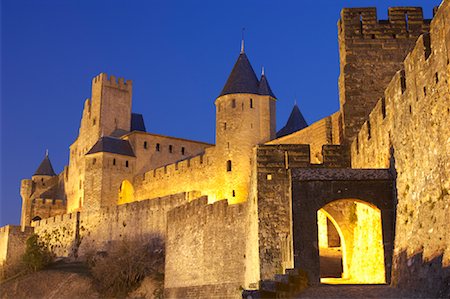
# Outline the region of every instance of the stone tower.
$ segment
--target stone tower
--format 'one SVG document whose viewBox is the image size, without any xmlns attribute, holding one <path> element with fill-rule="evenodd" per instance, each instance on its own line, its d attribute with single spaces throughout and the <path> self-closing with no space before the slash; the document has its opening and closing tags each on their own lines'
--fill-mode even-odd
<svg viewBox="0 0 450 299">
<path fill-rule="evenodd" d="M 402 68 L 402 63 L 406 56 L 413 48 L 417 39 L 420 35 L 429 31 L 430 20 L 424 20 L 421 7 L 393 7 L 388 10 L 388 20 L 378 20 L 376 8 L 346 8 L 342 10 L 340 19 L 338 23 L 338 32 L 340 59 L 339 93 L 340 97 L 340 109 L 343 119 L 343 125 L 344 143 L 348 144 L 356 135 L 379 99 L 384 96 L 384 91 L 395 73 Z"/>
<path fill-rule="evenodd" d="M 121 78 L 117 79 L 113 76 L 102 73 L 92 80 L 92 94 L 91 99 L 87 99 L 85 103 L 79 133 L 77 140 L 70 147 L 69 172 L 66 191 L 67 193 L 67 206 L 68 212 L 76 211 L 83 207 L 85 199 L 85 176 L 86 160 L 85 156 L 99 140 L 103 136 L 118 136 L 130 131 L 131 121 L 132 89 L 132 81 Z"/>
<path fill-rule="evenodd" d="M 25 179 L 21 181 L 21 187 L 20 192 L 22 199 L 21 224 L 22 228 L 29 226 L 32 220 L 33 216 L 32 197 L 33 193 L 38 193 L 35 191 L 41 190 L 45 190 L 46 186 L 50 185 L 49 180 L 56 177 L 56 173 L 55 173 L 49 158 L 48 153 L 46 153 L 45 157 L 33 175 L 31 179 Z"/>
<path fill-rule="evenodd" d="M 255 145 L 264 143 L 275 138 L 276 113 L 276 98 L 269 85 L 266 76 L 262 74 L 259 81 L 242 47 L 241 52 L 222 91 L 215 102 L 216 110 L 216 145 L 218 153 L 222 158 L 225 164 L 217 166 L 226 170 L 223 180 L 223 198 L 227 198 L 230 203 L 244 202 L 247 198 L 250 178 L 250 170 L 252 150 Z"/>
</svg>

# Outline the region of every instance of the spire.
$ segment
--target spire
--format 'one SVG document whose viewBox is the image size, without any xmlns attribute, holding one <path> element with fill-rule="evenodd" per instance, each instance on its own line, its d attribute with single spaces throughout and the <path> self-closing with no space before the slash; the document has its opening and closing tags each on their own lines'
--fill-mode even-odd
<svg viewBox="0 0 450 299">
<path fill-rule="evenodd" d="M 266 95 L 276 98 L 276 97 L 272 91 L 269 84 L 267 79 L 265 75 L 264 66 L 262 69 L 262 73 L 261 78 L 259 84 L 258 90 L 258 94 L 262 95 Z"/>
<path fill-rule="evenodd" d="M 244 33 L 245 29 L 243 26 L 242 31 L 241 46 L 240 54 L 243 54 L 244 52 Z"/>
<path fill-rule="evenodd" d="M 220 94 L 220 96 L 228 94 L 243 93 L 258 94 L 258 87 L 259 83 L 256 75 L 245 53 L 241 52 L 229 76 L 223 89 Z"/>
<path fill-rule="evenodd" d="M 56 176 L 56 174 L 54 171 L 48 155 L 48 150 L 46 150 L 46 154 L 45 157 L 34 174 L 35 175 Z"/>
<path fill-rule="evenodd" d="M 308 125 L 299 109 L 296 102 L 295 103 L 288 120 L 286 124 L 282 129 L 277 132 L 276 137 L 278 138 L 291 134 L 295 132 L 303 129 L 307 127 Z"/>
</svg>

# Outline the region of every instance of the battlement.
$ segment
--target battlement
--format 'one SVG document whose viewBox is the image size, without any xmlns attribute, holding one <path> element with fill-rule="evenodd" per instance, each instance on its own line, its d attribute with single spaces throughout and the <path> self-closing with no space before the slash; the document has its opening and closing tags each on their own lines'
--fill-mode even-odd
<svg viewBox="0 0 450 299">
<path fill-rule="evenodd" d="M 116 77 L 112 75 L 109 76 L 105 73 L 100 73 L 100 74 L 94 77 L 92 81 L 93 86 L 98 84 L 102 84 L 104 86 L 112 87 L 117 88 L 123 90 L 131 91 L 132 89 L 132 81 L 130 80 L 125 80 L 124 78 L 120 78 L 116 79 Z"/>
<path fill-rule="evenodd" d="M 310 144 L 281 144 L 275 145 L 262 145 L 257 147 L 257 166 L 260 168 L 264 168 L 269 171 L 272 168 L 306 168 L 314 166 L 315 167 L 349 167 L 349 159 L 340 145 L 334 145 L 326 144 L 322 146 L 323 163 L 319 164 L 313 163 L 310 156 Z"/>
<path fill-rule="evenodd" d="M 339 33 L 344 34 L 345 38 L 393 39 L 402 38 L 416 37 L 427 31 L 431 20 L 423 18 L 423 12 L 421 7 L 392 7 L 388 9 L 388 20 L 379 20 L 377 16 L 377 11 L 375 7 L 369 8 L 344 8 L 341 12 L 341 17 L 338 23 Z"/>
</svg>

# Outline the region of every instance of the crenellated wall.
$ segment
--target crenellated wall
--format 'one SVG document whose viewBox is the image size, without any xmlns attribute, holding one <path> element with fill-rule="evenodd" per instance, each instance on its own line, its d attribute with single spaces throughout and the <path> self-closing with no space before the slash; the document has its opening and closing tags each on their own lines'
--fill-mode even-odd
<svg viewBox="0 0 450 299">
<path fill-rule="evenodd" d="M 187 194 L 181 193 L 162 198 L 158 198 L 140 201 L 113 207 L 104 208 L 96 211 L 88 211 L 78 212 L 57 216 L 39 221 L 33 223 L 35 231 L 39 236 L 48 242 L 57 256 L 84 256 L 88 253 L 107 250 L 110 243 L 116 241 L 127 239 L 130 240 L 148 237 L 155 234 L 165 237 L 166 231 L 166 213 L 175 207 L 187 202 Z"/>
<path fill-rule="evenodd" d="M 397 72 L 385 90 L 383 98 L 379 99 L 351 146 L 352 166 L 357 168 L 388 167 L 395 168 L 397 179 L 397 193 L 398 199 L 394 261 L 393 282 L 399 286 L 412 287 L 426 286 L 433 291 L 439 290 L 440 284 L 448 275 L 450 264 L 450 236 L 448 228 L 448 215 L 450 215 L 450 139 L 450 63 L 450 2 L 444 0 L 431 23 L 430 34 L 425 34 L 418 39 L 413 50 L 405 59 L 402 71 Z"/>
<path fill-rule="evenodd" d="M 247 204 L 228 205 L 226 200 L 207 205 L 207 198 L 201 198 L 174 209 L 168 213 L 165 276 L 165 297 L 170 298 L 241 298 L 241 289 L 247 287 L 246 282 L 246 251 L 248 228 Z"/>
<path fill-rule="evenodd" d="M 351 142 L 359 130 L 377 101 L 382 95 L 392 77 L 401 67 L 403 61 L 407 54 L 414 46 L 416 40 L 423 33 L 428 32 L 430 20 L 424 20 L 421 7 L 394 7 L 388 9 L 388 20 L 378 20 L 376 8 L 344 8 L 341 12 L 341 17 L 338 23 L 338 30 L 340 61 L 339 93 L 340 99 L 340 111 L 342 115 L 343 127 L 343 135 L 346 143 Z"/>
<path fill-rule="evenodd" d="M 323 163 L 322 146 L 328 144 L 333 144 L 337 145 L 341 143 L 342 135 L 342 123 L 340 112 L 337 112 L 332 115 L 318 121 L 301 130 L 285 136 L 267 142 L 266 144 L 309 144 L 311 149 L 310 155 L 312 163 Z"/>
<path fill-rule="evenodd" d="M 16 265 L 21 262 L 21 255 L 25 252 L 26 246 L 26 242 L 27 238 L 31 236 L 33 232 L 33 228 L 28 226 L 23 229 L 19 226 L 8 225 L 6 226 L 0 227 L 0 271 L 3 271 L 2 267 L 10 265 Z"/>
</svg>

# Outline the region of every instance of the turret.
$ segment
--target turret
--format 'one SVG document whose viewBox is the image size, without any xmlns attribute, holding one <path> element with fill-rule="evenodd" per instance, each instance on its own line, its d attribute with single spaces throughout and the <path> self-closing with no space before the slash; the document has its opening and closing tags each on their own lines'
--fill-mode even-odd
<svg viewBox="0 0 450 299">
<path fill-rule="evenodd" d="M 218 151 L 224 160 L 223 168 L 227 171 L 223 182 L 227 187 L 222 196 L 228 199 L 230 203 L 242 202 L 247 199 L 248 187 L 252 150 L 255 145 L 264 143 L 275 138 L 275 97 L 264 74 L 258 79 L 242 47 L 241 52 L 222 91 L 215 102 L 216 108 L 216 145 Z"/>
<path fill-rule="evenodd" d="M 30 225 L 32 216 L 32 202 L 30 197 L 36 189 L 41 188 L 45 188 L 51 178 L 55 177 L 56 175 L 53 168 L 47 151 L 44 158 L 37 169 L 33 175 L 31 180 L 29 179 L 25 179 L 21 181 L 21 188 L 20 193 L 22 198 L 22 202 L 21 221 L 22 230 L 24 230 L 26 226 Z"/>
</svg>

